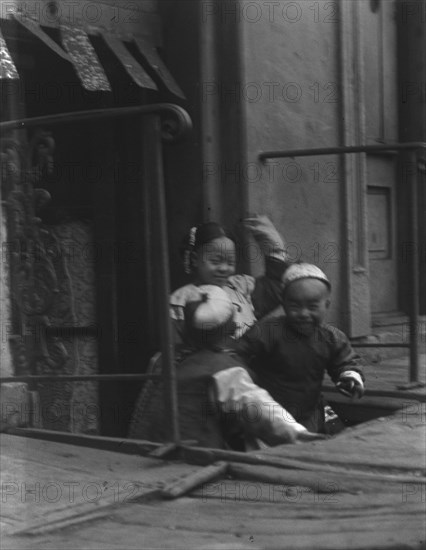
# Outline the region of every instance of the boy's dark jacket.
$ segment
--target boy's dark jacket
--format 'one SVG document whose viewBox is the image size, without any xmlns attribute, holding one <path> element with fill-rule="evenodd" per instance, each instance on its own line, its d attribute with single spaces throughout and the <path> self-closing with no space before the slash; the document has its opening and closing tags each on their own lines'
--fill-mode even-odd
<svg viewBox="0 0 426 550">
<path fill-rule="evenodd" d="M 256 382 L 270 393 L 272 398 L 292 414 L 296 420 L 312 431 L 322 431 L 323 417 L 323 409 L 321 395 L 321 388 L 325 371 L 329 374 L 333 382 L 337 382 L 340 375 L 344 372 L 350 370 L 358 372 L 363 376 L 361 368 L 361 360 L 352 348 L 345 334 L 336 328 L 328 325 L 319 326 L 311 336 L 305 336 L 295 331 L 288 323 L 284 316 L 260 321 L 245 334 L 237 343 L 237 351 L 258 376 Z"/>
</svg>

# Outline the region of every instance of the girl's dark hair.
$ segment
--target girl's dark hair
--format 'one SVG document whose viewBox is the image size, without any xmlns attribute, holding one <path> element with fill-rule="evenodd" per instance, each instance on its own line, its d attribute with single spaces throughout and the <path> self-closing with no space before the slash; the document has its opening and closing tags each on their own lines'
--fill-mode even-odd
<svg viewBox="0 0 426 550">
<path fill-rule="evenodd" d="M 228 237 L 228 235 L 224 228 L 219 224 L 215 222 L 208 222 L 192 227 L 183 240 L 180 250 L 183 257 L 184 265 L 186 273 L 191 273 L 191 253 L 198 249 L 200 247 L 218 238 L 224 237 Z"/>
</svg>

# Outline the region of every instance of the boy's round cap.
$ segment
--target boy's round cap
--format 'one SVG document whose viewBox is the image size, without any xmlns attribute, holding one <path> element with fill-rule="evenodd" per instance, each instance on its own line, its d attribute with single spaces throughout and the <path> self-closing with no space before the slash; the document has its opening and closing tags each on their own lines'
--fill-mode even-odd
<svg viewBox="0 0 426 550">
<path fill-rule="evenodd" d="M 234 306 L 228 294 L 220 287 L 212 285 L 202 285 L 198 287 L 201 298 L 199 301 L 188 303 L 185 309 L 185 317 L 187 322 L 195 329 L 211 330 L 221 326 L 228 322 L 234 314 Z"/>
<path fill-rule="evenodd" d="M 283 289 L 287 288 L 291 282 L 302 279 L 308 278 L 312 278 L 317 279 L 325 283 L 330 290 L 331 288 L 331 284 L 324 272 L 316 266 L 312 264 L 304 263 L 300 263 L 298 264 L 293 264 L 283 273 L 282 279 Z"/>
</svg>

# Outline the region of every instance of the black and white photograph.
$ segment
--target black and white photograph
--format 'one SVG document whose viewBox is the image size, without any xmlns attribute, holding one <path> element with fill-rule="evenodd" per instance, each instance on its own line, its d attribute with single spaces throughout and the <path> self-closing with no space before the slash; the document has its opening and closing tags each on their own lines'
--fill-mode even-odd
<svg viewBox="0 0 426 550">
<path fill-rule="evenodd" d="M 420 0 L 0 0 L 0 485 L 0 546 L 2 550 L 426 550 L 426 1 Z"/>
</svg>

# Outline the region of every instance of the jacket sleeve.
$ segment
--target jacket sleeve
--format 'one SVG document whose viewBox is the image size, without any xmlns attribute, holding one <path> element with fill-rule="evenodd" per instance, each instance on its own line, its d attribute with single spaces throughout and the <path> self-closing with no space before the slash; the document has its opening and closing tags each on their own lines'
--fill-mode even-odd
<svg viewBox="0 0 426 550">
<path fill-rule="evenodd" d="M 247 365 L 252 365 L 259 360 L 262 356 L 268 352 L 268 339 L 267 335 L 268 331 L 268 323 L 266 322 L 256 322 L 236 343 L 236 350 L 239 356 L 244 360 Z"/>
<path fill-rule="evenodd" d="M 193 285 L 187 285 L 174 291 L 171 295 L 169 300 L 170 316 L 172 320 L 175 346 L 185 345 L 189 345 L 188 337 L 185 325 L 185 321 L 184 312 L 186 304 L 190 301 L 197 300 L 199 297 L 199 290 Z"/>
<path fill-rule="evenodd" d="M 349 371 L 354 371 L 359 373 L 364 381 L 365 379 L 362 368 L 363 361 L 357 353 L 353 349 L 346 335 L 338 329 L 333 328 L 329 330 L 331 352 L 329 365 L 327 369 L 329 375 L 333 382 L 336 383 L 342 373 Z"/>
<path fill-rule="evenodd" d="M 255 280 L 255 286 L 251 296 L 256 318 L 260 319 L 281 305 L 281 279 L 284 272 L 289 265 L 288 263 L 265 255 L 265 274 Z"/>
</svg>

